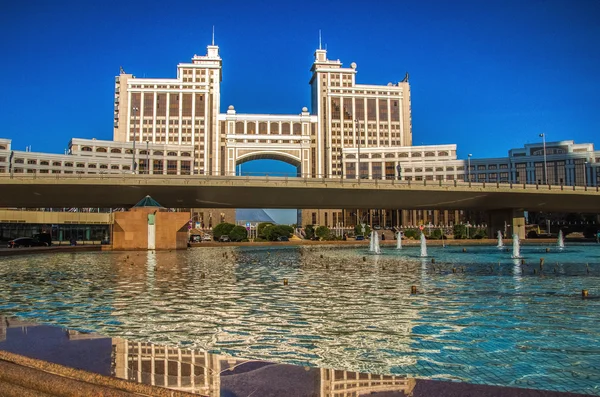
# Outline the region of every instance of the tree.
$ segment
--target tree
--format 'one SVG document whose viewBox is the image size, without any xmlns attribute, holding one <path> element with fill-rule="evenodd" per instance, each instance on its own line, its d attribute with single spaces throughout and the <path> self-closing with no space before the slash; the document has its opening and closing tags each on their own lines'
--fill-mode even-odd
<svg viewBox="0 0 600 397">
<path fill-rule="evenodd" d="M 357 224 L 354 229 L 355 233 L 355 235 L 363 235 L 362 226 L 363 225 Z M 365 225 L 365 230 L 364 235 L 368 236 L 371 232 L 370 226 L 369 225 Z"/>
<path fill-rule="evenodd" d="M 320 226 L 316 229 L 315 233 L 317 237 L 319 237 L 320 240 L 328 240 L 330 237 L 331 233 L 329 228 L 325 226 Z"/>
<path fill-rule="evenodd" d="M 223 235 L 228 235 L 232 231 L 235 226 L 234 224 L 228 223 L 220 223 L 214 227 L 213 232 L 214 239 L 217 240 Z"/>
<path fill-rule="evenodd" d="M 239 242 L 243 240 L 247 239 L 248 234 L 246 228 L 238 225 L 238 226 L 233 227 L 233 229 L 228 234 L 231 241 Z"/>
<path fill-rule="evenodd" d="M 304 229 L 305 234 L 305 238 L 310 240 L 311 239 L 315 236 L 315 230 L 313 225 L 306 225 Z"/>
<path fill-rule="evenodd" d="M 265 234 L 265 228 L 269 226 L 273 226 L 273 223 L 269 222 L 262 222 L 264 223 L 259 223 L 257 227 L 257 236 L 261 238 L 267 238 Z"/>
<path fill-rule="evenodd" d="M 266 239 L 270 241 L 276 241 L 280 237 L 291 237 L 290 227 L 286 225 L 270 225 L 266 226 L 263 230 Z"/>
</svg>

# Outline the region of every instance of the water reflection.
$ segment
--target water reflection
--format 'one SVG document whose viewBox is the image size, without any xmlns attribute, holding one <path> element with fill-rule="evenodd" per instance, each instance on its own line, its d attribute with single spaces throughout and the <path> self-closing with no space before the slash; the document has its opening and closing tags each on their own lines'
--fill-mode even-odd
<svg viewBox="0 0 600 397">
<path fill-rule="evenodd" d="M 382 373 L 505 385 L 534 383 L 565 390 L 590 392 L 598 381 L 592 376 L 600 370 L 599 298 L 599 248 L 570 246 L 563 251 L 545 252 L 544 247 L 522 247 L 522 255 L 528 263 L 519 270 L 508 252 L 492 247 L 470 247 L 463 253 L 461 247 L 429 247 L 430 258 L 420 258 L 418 248 L 382 249 L 381 255 L 368 255 L 366 250 L 329 248 L 201 248 L 185 251 L 88 253 L 3 258 L 0 262 L 0 312 L 80 330 L 96 331 L 111 337 L 184 349 L 195 349 L 231 356 L 313 367 L 338 368 L 361 373 Z M 541 255 L 547 261 L 543 273 L 532 274 Z M 581 289 L 589 289 L 590 299 L 581 300 Z M 410 295 L 411 286 L 415 284 L 420 294 Z"/>
<path fill-rule="evenodd" d="M 326 397 L 357 396 L 380 392 L 400 392 L 409 394 L 417 382 L 412 378 L 372 374 L 280 364 L 257 360 L 248 360 L 207 353 L 203 351 L 157 345 L 145 342 L 136 342 L 118 338 L 108 338 L 92 333 L 83 333 L 72 330 L 64 330 L 0 316 L 0 334 L 5 337 L 0 343 L 0 348 L 35 358 L 43 357 L 48 361 L 53 361 L 52 356 L 46 357 L 44 350 L 52 351 L 58 346 L 70 353 L 76 345 L 80 350 L 83 343 L 101 340 L 111 343 L 96 344 L 86 357 L 90 362 L 105 361 L 110 357 L 110 370 L 82 362 L 75 354 L 71 354 L 72 362 L 57 362 L 125 380 L 213 397 L 258 395 L 265 396 L 288 395 L 291 389 L 298 396 L 319 396 Z M 27 344 L 37 344 L 39 348 L 34 351 L 22 348 Z M 6 336 L 9 328 L 13 329 L 8 340 Z M 42 332 L 29 333 L 31 329 Z"/>
</svg>

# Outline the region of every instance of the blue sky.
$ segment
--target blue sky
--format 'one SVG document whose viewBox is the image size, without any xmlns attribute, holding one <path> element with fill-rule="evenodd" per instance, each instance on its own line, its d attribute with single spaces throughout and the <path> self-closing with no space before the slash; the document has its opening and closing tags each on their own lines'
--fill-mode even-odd
<svg viewBox="0 0 600 397">
<path fill-rule="evenodd" d="M 292 2 L 270 1 L 96 1 L 6 0 L 0 11 L 0 72 L 4 78 L 0 97 L 1 137 L 12 138 L 17 150 L 31 144 L 34 151 L 62 152 L 71 137 L 112 139 L 114 79 L 121 67 L 139 77 L 175 77 L 177 62 L 187 62 L 195 53 L 204 55 L 213 25 L 223 61 L 222 112 L 232 103 L 240 113 L 299 113 L 302 106 L 309 106 L 309 72 L 320 29 L 330 58 L 358 65 L 357 82 L 381 84 L 402 80 L 406 71 L 410 72 L 414 145 L 458 143 L 458 156 L 491 157 L 506 156 L 508 149 L 539 140 L 539 132 L 545 132 L 548 140 L 570 139 L 598 144 L 600 133 L 600 22 L 600 1 L 589 0 L 569 1 L 312 1 Z M 249 163 L 244 171 L 263 167 Z"/>
</svg>

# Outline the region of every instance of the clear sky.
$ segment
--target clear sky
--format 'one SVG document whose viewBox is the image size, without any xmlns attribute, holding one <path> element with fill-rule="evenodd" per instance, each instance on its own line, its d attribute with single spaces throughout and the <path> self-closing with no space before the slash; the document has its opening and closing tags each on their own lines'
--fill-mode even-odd
<svg viewBox="0 0 600 397">
<path fill-rule="evenodd" d="M 600 128 L 600 1 L 584 0 L 386 1 L 188 1 L 4 0 L 0 9 L 0 72 L 3 78 L 0 100 L 0 137 L 12 138 L 17 150 L 31 144 L 34 151 L 63 152 L 71 137 L 112 139 L 114 79 L 121 67 L 139 77 L 175 77 L 177 62 L 188 62 L 194 54 L 204 54 L 214 25 L 223 65 L 221 112 L 232 103 L 242 113 L 299 113 L 303 106 L 310 106 L 308 80 L 320 29 L 330 59 L 340 59 L 344 65 L 357 62 L 357 83 L 380 84 L 400 81 L 408 70 L 410 74 L 414 145 L 457 143 L 459 157 L 506 157 L 508 149 L 539 140 L 539 132 L 545 132 L 548 141 L 566 139 L 599 144 Z"/>
</svg>

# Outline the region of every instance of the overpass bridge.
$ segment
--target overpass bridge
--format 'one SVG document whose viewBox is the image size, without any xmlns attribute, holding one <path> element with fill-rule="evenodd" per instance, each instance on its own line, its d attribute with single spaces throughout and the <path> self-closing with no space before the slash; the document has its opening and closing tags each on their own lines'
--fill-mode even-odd
<svg viewBox="0 0 600 397">
<path fill-rule="evenodd" d="M 31 175 L 24 174 L 18 176 L 0 175 L 0 207 L 36 208 L 81 207 L 107 208 L 112 207 L 130 207 L 146 195 L 150 195 L 167 208 L 298 208 L 341 209 L 374 208 L 431 210 L 436 209 L 457 209 L 491 211 L 507 209 L 540 211 L 600 213 L 600 193 L 598 187 L 511 184 L 505 183 L 473 183 L 458 181 L 405 181 L 389 180 L 319 179 L 296 177 L 213 176 L 139 175 L 130 174 L 118 175 L 63 174 Z"/>
</svg>

